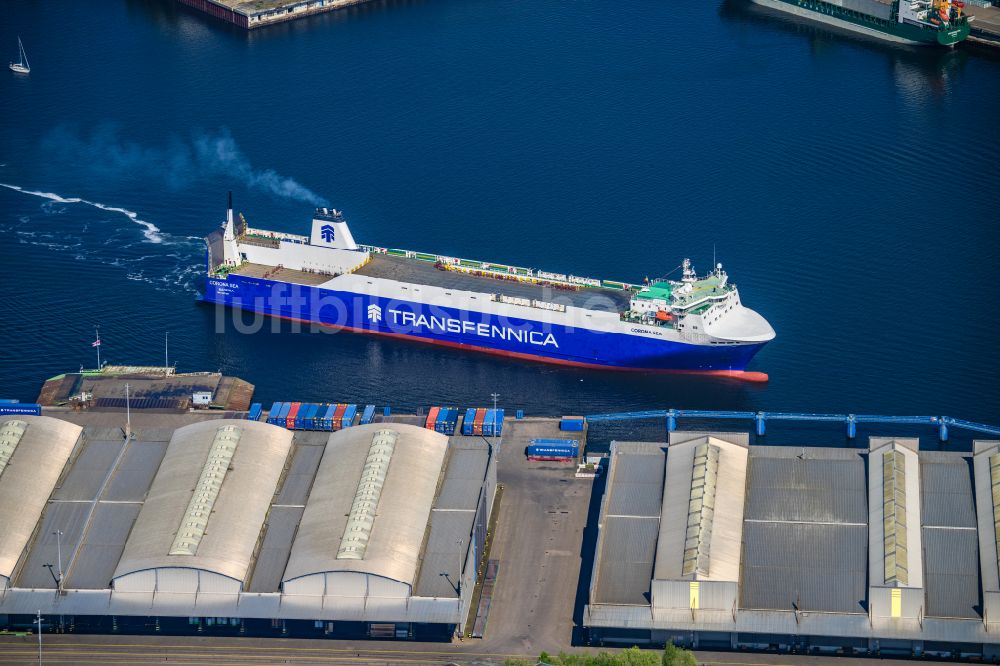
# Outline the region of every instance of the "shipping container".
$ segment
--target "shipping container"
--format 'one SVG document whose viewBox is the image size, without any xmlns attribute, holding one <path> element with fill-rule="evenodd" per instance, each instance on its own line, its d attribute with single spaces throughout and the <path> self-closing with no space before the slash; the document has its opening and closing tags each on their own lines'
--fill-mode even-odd
<svg viewBox="0 0 1000 666">
<path fill-rule="evenodd" d="M 305 429 L 305 418 L 310 409 L 311 405 L 310 403 L 302 403 L 294 419 L 294 425 L 295 429 Z"/>
<path fill-rule="evenodd" d="M 383 410 L 383 416 L 388 418 L 391 414 L 391 409 L 389 405 L 386 405 Z"/>
<path fill-rule="evenodd" d="M 291 405 L 286 417 L 284 426 L 288 429 L 294 429 L 295 427 L 297 415 L 301 408 L 301 403 L 294 402 L 289 404 Z"/>
<path fill-rule="evenodd" d="M 287 421 L 287 417 L 290 412 L 292 405 L 290 402 L 282 403 L 281 411 L 280 411 L 276 420 L 275 419 L 275 424 L 282 427 L 286 427 Z"/>
<path fill-rule="evenodd" d="M 558 446 L 579 449 L 580 441 L 575 439 L 561 439 L 539 438 L 529 440 L 529 444 L 534 445 L 541 445 Z"/>
<path fill-rule="evenodd" d="M 0 416 L 19 415 L 41 415 L 41 405 L 34 403 L 5 403 L 0 405 Z"/>
<path fill-rule="evenodd" d="M 263 411 L 263 407 L 261 403 L 253 403 L 251 406 L 247 416 L 247 420 L 254 421 L 259 421 L 261 417 Z"/>
<path fill-rule="evenodd" d="M 268 414 L 267 423 L 274 424 L 278 424 L 278 419 L 282 408 L 285 403 L 279 402 L 274 402 Z"/>
<path fill-rule="evenodd" d="M 461 431 L 463 436 L 473 436 L 473 426 L 475 418 L 476 408 L 469 408 L 465 410 Z"/>
<path fill-rule="evenodd" d="M 584 417 L 580 416 L 563 416 L 560 422 L 560 430 L 567 431 L 583 431 L 584 427 Z"/>
<path fill-rule="evenodd" d="M 305 429 L 305 418 L 310 408 L 310 403 L 302 403 L 295 417 L 294 422 L 295 429 Z"/>
<path fill-rule="evenodd" d="M 338 430 L 342 429 L 342 424 L 343 418 L 347 405 L 342 403 L 338 403 L 335 410 L 332 421 L 332 430 Z"/>
<path fill-rule="evenodd" d="M 561 445 L 553 444 L 530 444 L 526 449 L 526 454 L 529 460 L 557 460 L 564 461 L 573 460 L 577 458 L 579 454 L 579 450 L 578 446 Z"/>
<path fill-rule="evenodd" d="M 20 399 L 0 399 L 0 404 L 16 404 L 20 403 Z"/>
<path fill-rule="evenodd" d="M 342 420 L 342 427 L 345 428 L 353 426 L 357 411 L 357 404 L 352 404 L 347 406 L 344 412 Z"/>
<path fill-rule="evenodd" d="M 333 415 L 337 413 L 337 405 L 323 405 L 323 422 L 321 430 L 325 430 L 328 432 L 333 430 Z"/>
<path fill-rule="evenodd" d="M 457 408 L 450 408 L 446 424 L 446 429 L 445 434 L 452 436 L 456 434 L 459 415 L 460 410 Z"/>
<path fill-rule="evenodd" d="M 431 408 L 425 420 L 424 428 L 433 430 L 441 408 L 436 406 Z"/>
<path fill-rule="evenodd" d="M 375 409 L 376 409 L 375 405 L 370 404 L 365 406 L 362 416 L 360 424 L 363 425 L 368 424 L 372 422 L 374 418 Z"/>
<path fill-rule="evenodd" d="M 473 435 L 480 436 L 483 434 L 483 424 L 486 413 L 486 408 L 478 408 L 476 411 L 473 424 Z"/>
<path fill-rule="evenodd" d="M 484 419 L 482 435 L 487 436 L 500 436 L 502 432 L 502 428 L 504 409 L 487 409 Z"/>
<path fill-rule="evenodd" d="M 317 416 L 319 416 L 319 411 L 322 405 L 313 403 L 310 406 L 305 416 L 304 423 L 304 427 L 309 430 L 314 430 L 318 428 L 317 423 Z"/>
<path fill-rule="evenodd" d="M 450 409 L 445 407 L 441 407 L 433 424 L 433 428 L 436 432 L 444 434 L 447 428 L 447 422 L 450 411 Z"/>
</svg>

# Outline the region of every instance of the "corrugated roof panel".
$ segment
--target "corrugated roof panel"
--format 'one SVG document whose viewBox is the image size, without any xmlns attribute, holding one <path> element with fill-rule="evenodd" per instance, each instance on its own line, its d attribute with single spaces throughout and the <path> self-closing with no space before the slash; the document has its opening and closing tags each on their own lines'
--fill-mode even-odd
<svg viewBox="0 0 1000 666">
<path fill-rule="evenodd" d="M 278 592 L 280 588 L 281 578 L 288 560 L 293 538 L 298 528 L 304 508 L 300 507 L 276 507 L 272 506 L 268 514 L 267 525 L 262 544 L 254 565 L 253 571 L 247 588 L 248 592 Z"/>
<path fill-rule="evenodd" d="M 598 569 L 593 602 L 616 604 L 649 604 L 649 591 L 652 578 L 659 524 L 659 520 L 654 518 L 611 517 L 606 519 L 602 528 L 602 546 L 598 558 Z"/>
<path fill-rule="evenodd" d="M 80 589 L 107 589 L 109 585 L 129 534 L 141 508 L 140 503 L 110 502 L 102 502 L 97 505 L 90 525 L 66 579 L 64 587 Z M 63 559 L 67 558 L 67 543 L 63 542 Z"/>
<path fill-rule="evenodd" d="M 856 454 L 848 460 L 838 459 L 783 457 L 769 457 L 752 451 L 749 490 L 746 512 L 747 519 L 822 522 L 864 523 L 868 520 L 866 474 L 863 457 Z"/>
<path fill-rule="evenodd" d="M 53 499 L 64 500 L 93 501 L 124 444 L 124 440 L 121 436 L 116 440 L 100 440 L 90 436 L 89 428 L 83 443 L 83 447 L 61 485 L 52 495 Z"/>
<path fill-rule="evenodd" d="M 475 515 L 475 511 L 432 511 L 428 538 L 423 554 L 420 570 L 413 594 L 417 596 L 452 598 L 457 598 L 457 582 L 460 562 L 464 562 L 464 558 L 469 545 Z"/>
<path fill-rule="evenodd" d="M 607 515 L 644 516 L 660 516 L 665 466 L 662 451 L 653 448 L 654 454 L 646 453 L 620 452 L 615 457 L 613 475 L 607 506 Z"/>
<path fill-rule="evenodd" d="M 447 460 L 447 471 L 435 504 L 436 509 L 466 510 L 475 511 L 485 477 L 489 454 L 484 446 L 474 448 L 452 449 Z"/>
<path fill-rule="evenodd" d="M 975 529 L 945 529 L 925 527 L 922 531 L 924 554 L 924 571 L 927 603 L 926 616 L 980 618 L 976 608 L 980 606 L 979 582 L 978 537 Z"/>
<path fill-rule="evenodd" d="M 293 455 L 290 467 L 275 503 L 286 505 L 304 505 L 306 501 L 325 449 L 324 446 L 298 444 L 298 435 L 297 433 L 293 445 Z"/>
<path fill-rule="evenodd" d="M 133 441 L 109 484 L 101 499 L 115 501 L 143 501 L 165 453 L 168 443 L 164 441 Z"/>
<path fill-rule="evenodd" d="M 740 607 L 751 609 L 791 610 L 794 606 L 803 611 L 864 612 L 861 604 L 866 597 L 868 529 L 866 525 L 833 525 L 827 524 L 746 522 L 744 529 L 744 555 Z"/>
<path fill-rule="evenodd" d="M 61 539 L 64 570 L 68 567 L 73 547 L 79 542 L 91 508 L 91 503 L 75 502 L 51 502 L 47 507 L 42 518 L 41 525 L 37 530 L 24 559 L 20 564 L 15 581 L 17 587 L 55 589 L 55 583 L 45 564 L 57 565 L 58 543 Z M 63 531 L 60 540 L 53 534 L 57 531 Z"/>
</svg>

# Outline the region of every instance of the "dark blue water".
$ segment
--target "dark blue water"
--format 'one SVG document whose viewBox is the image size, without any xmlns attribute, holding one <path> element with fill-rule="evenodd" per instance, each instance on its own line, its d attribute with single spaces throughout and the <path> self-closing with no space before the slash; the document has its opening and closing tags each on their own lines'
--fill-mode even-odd
<svg viewBox="0 0 1000 666">
<path fill-rule="evenodd" d="M 170 331 L 171 360 L 182 370 L 221 369 L 255 382 L 259 399 L 346 400 L 401 406 L 484 403 L 495 390 L 508 407 L 548 413 L 673 407 L 945 414 L 989 422 L 1000 421 L 997 285 L 999 258 L 996 112 L 1000 107 L 1000 59 L 966 46 L 947 52 L 884 46 L 721 0 L 692 3 L 445 0 L 379 3 L 247 34 L 163 1 L 76 3 L 38 1 L 4 6 L 0 45 L 14 55 L 21 34 L 33 68 L 30 77 L 0 74 L 0 182 L 50 197 L 0 187 L 0 266 L 3 272 L 3 323 L 0 327 L 0 394 L 32 400 L 45 377 L 94 364 L 93 327 L 101 324 L 104 357 L 114 362 L 161 364 L 164 332 Z M 359 241 L 631 281 L 667 273 L 686 255 L 706 271 L 715 249 L 749 305 L 768 317 L 779 335 L 751 367 L 771 374 L 771 383 L 579 371 L 348 334 L 296 333 L 286 323 L 250 335 L 235 331 L 229 316 L 195 303 L 203 260 L 201 238 L 221 221 L 228 189 L 253 226 L 305 233 L 315 200 L 343 208 Z"/>
</svg>

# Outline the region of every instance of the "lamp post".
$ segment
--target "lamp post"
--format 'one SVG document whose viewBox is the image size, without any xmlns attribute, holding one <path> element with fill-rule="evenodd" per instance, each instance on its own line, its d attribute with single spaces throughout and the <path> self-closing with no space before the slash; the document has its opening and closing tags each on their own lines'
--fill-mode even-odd
<svg viewBox="0 0 1000 666">
<path fill-rule="evenodd" d="M 459 604 L 461 604 L 461 595 L 463 559 L 463 552 L 464 540 L 460 538 L 457 542 L 458 548 L 458 568 L 456 589 L 459 599 Z"/>
<path fill-rule="evenodd" d="M 42 618 L 40 610 L 38 610 L 36 618 L 36 622 L 38 626 L 38 660 L 39 666 L 41 666 L 42 662 Z"/>
<path fill-rule="evenodd" d="M 57 537 L 57 555 L 58 571 L 57 588 L 60 592 L 62 590 L 63 574 L 63 570 L 61 552 L 61 537 L 64 533 L 60 530 L 57 530 L 52 533 Z"/>
<path fill-rule="evenodd" d="M 126 408 L 127 420 L 125 437 L 126 441 L 131 440 L 130 408 L 130 397 L 129 390 L 130 388 L 128 383 L 126 383 L 125 388 Z"/>
<path fill-rule="evenodd" d="M 496 441 L 497 409 L 499 394 L 494 391 L 491 395 L 494 404 L 493 415 L 492 441 L 493 448 L 497 455 L 499 453 L 496 448 Z"/>
</svg>

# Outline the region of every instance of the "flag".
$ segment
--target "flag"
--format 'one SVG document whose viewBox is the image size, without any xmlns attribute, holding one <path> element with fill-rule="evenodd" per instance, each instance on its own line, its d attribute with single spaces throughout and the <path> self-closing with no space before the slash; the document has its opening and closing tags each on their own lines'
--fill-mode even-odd
<svg viewBox="0 0 1000 666">
<path fill-rule="evenodd" d="M 101 341 L 102 340 L 98 339 L 92 343 L 92 347 L 98 347 L 101 345 Z"/>
</svg>

